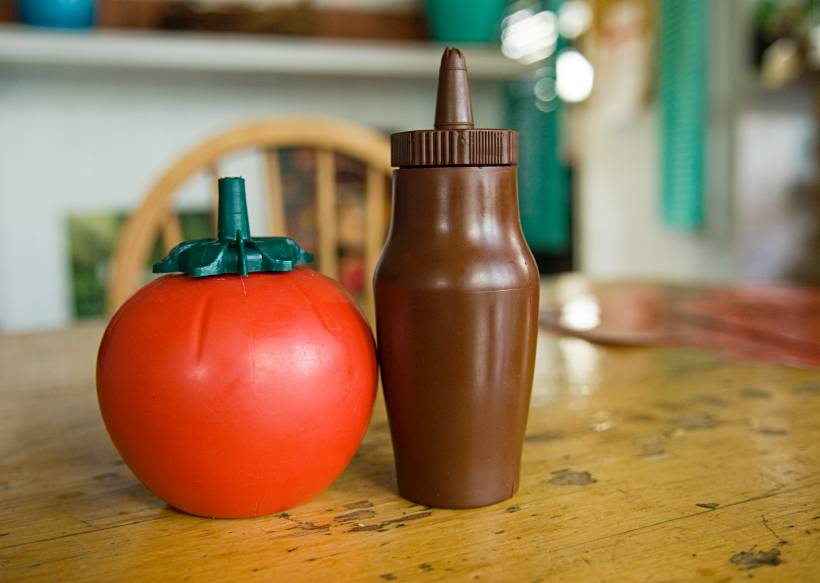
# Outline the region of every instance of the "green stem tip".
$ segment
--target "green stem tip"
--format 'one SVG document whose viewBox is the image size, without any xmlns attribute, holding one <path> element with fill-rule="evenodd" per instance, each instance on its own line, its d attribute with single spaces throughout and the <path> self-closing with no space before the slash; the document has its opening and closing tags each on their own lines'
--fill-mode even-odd
<svg viewBox="0 0 820 583">
<path fill-rule="evenodd" d="M 218 240 L 223 241 L 237 239 L 237 233 L 243 238 L 250 238 L 250 231 L 246 199 L 245 182 L 242 177 L 223 177 L 218 179 Z"/>
</svg>

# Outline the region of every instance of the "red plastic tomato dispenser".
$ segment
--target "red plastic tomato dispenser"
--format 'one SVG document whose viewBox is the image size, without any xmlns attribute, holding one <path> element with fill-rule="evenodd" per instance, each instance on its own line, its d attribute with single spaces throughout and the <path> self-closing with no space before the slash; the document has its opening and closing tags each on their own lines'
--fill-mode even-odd
<svg viewBox="0 0 820 583">
<path fill-rule="evenodd" d="M 156 273 L 182 271 L 188 275 L 164 275 L 141 289 L 116 312 L 103 336 L 97 360 L 97 386 L 100 409 L 111 438 L 128 466 L 149 489 L 174 507 L 193 514 L 210 517 L 250 517 L 276 512 L 303 502 L 324 490 L 345 469 L 364 435 L 370 418 L 377 384 L 377 365 L 372 335 L 359 310 L 341 285 L 317 272 L 296 266 L 313 259 L 289 238 L 250 238 L 243 178 L 222 178 L 219 182 L 219 239 L 183 242 L 153 268 Z"/>
</svg>

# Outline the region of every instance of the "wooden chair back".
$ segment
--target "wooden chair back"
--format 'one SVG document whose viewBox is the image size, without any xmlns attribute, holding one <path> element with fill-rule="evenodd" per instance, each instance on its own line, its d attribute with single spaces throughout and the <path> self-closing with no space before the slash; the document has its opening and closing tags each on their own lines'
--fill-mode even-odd
<svg viewBox="0 0 820 583">
<path fill-rule="evenodd" d="M 107 292 L 107 308 L 112 312 L 140 287 L 153 246 L 159 236 L 167 251 L 183 240 L 181 224 L 174 210 L 173 201 L 180 188 L 195 174 L 205 171 L 213 185 L 213 217 L 216 209 L 216 190 L 220 159 L 241 150 L 261 151 L 267 185 L 267 200 L 269 235 L 286 236 L 285 203 L 277 150 L 288 148 L 308 148 L 316 151 L 316 183 L 315 201 L 317 242 L 315 252 L 319 271 L 336 279 L 339 275 L 335 153 L 341 154 L 363 163 L 366 167 L 364 185 L 365 247 L 364 251 L 367 278 L 365 282 L 365 311 L 372 321 L 373 305 L 371 279 L 386 233 L 386 184 L 391 173 L 389 140 L 382 134 L 357 124 L 329 118 L 284 118 L 251 123 L 226 130 L 191 149 L 164 172 L 126 223 L 115 248 Z"/>
</svg>

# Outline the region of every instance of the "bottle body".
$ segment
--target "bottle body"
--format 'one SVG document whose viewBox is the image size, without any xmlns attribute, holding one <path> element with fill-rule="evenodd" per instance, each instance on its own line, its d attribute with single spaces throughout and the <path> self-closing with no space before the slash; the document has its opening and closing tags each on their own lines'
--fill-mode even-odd
<svg viewBox="0 0 820 583">
<path fill-rule="evenodd" d="M 530 399 L 537 329 L 539 282 L 536 265 L 520 231 L 515 166 L 455 167 L 399 168 L 393 178 L 393 217 L 390 233 L 374 278 L 380 362 L 401 495 L 411 500 L 432 506 L 458 508 L 481 506 L 509 498 L 517 489 L 522 445 Z"/>
</svg>

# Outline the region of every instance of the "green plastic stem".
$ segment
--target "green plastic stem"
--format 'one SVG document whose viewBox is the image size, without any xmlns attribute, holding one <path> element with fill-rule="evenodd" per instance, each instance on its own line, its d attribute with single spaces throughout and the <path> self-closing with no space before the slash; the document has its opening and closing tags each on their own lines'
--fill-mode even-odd
<svg viewBox="0 0 820 583">
<path fill-rule="evenodd" d="M 245 191 L 244 179 L 240 177 L 219 178 L 219 193 L 217 239 L 189 240 L 178 245 L 162 260 L 154 264 L 153 273 L 165 273 L 182 272 L 195 277 L 201 277 L 233 273 L 246 276 L 251 272 L 284 272 L 292 270 L 298 265 L 313 262 L 313 256 L 288 237 L 251 237 Z"/>
<path fill-rule="evenodd" d="M 218 237 L 220 241 L 235 240 L 240 237 L 244 239 L 250 237 L 250 231 L 246 199 L 244 179 L 240 177 L 223 177 L 218 180 Z"/>
</svg>

